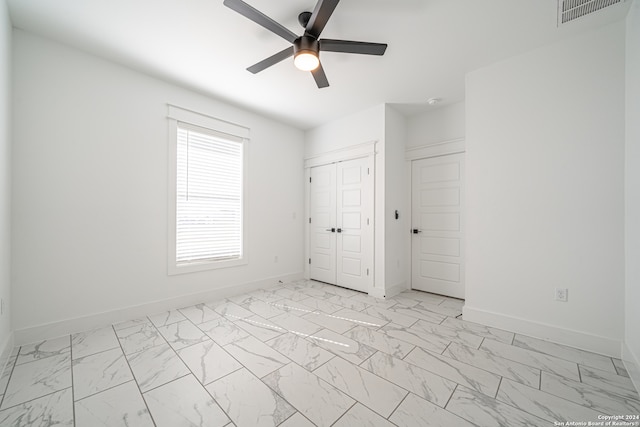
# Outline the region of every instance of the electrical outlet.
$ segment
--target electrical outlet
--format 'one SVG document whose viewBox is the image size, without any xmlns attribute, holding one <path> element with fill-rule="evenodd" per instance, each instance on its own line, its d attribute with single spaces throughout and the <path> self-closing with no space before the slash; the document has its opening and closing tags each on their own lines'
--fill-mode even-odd
<svg viewBox="0 0 640 427">
<path fill-rule="evenodd" d="M 555 299 L 556 301 L 567 302 L 568 300 L 568 289 L 566 288 L 556 288 L 555 291 Z"/>
</svg>

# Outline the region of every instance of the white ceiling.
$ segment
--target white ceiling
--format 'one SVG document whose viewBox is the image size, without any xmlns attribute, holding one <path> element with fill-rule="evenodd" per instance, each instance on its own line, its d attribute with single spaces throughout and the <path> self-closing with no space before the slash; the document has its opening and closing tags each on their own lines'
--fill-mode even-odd
<svg viewBox="0 0 640 427">
<path fill-rule="evenodd" d="M 407 115 L 426 109 L 426 99 L 433 97 L 443 98 L 442 106 L 464 100 L 464 73 L 500 60 L 623 18 L 631 1 L 602 10 L 558 28 L 556 24 L 557 0 L 342 0 L 321 36 L 328 38 L 388 43 L 389 47 L 383 57 L 323 52 L 321 59 L 331 86 L 318 90 L 311 75 L 294 68 L 292 60 L 284 61 L 256 75 L 244 70 L 249 66 L 287 47 L 288 42 L 225 7 L 220 0 L 7 0 L 14 26 L 52 39 L 298 127 L 306 129 L 383 102 L 395 104 Z M 303 33 L 296 16 L 302 11 L 313 9 L 317 0 L 247 0 L 250 4 L 298 34 Z"/>
</svg>

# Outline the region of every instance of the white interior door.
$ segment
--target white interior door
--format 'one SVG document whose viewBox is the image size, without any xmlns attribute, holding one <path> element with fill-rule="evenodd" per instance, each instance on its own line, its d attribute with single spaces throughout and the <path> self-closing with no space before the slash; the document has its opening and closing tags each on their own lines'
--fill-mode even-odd
<svg viewBox="0 0 640 427">
<path fill-rule="evenodd" d="M 412 161 L 412 220 L 413 224 L 412 245 L 412 288 L 425 291 L 458 298 L 464 298 L 464 244 L 463 237 L 464 165 L 464 154 L 455 154 L 439 157 Z"/>
<path fill-rule="evenodd" d="M 368 241 L 368 224 L 369 220 L 367 207 L 368 185 L 368 159 L 364 158 L 337 163 L 337 231 L 336 235 L 337 241 L 337 285 L 365 292 L 369 291 L 369 281 L 368 258 L 371 245 Z"/>
<path fill-rule="evenodd" d="M 310 199 L 310 212 L 311 216 L 309 245 L 310 261 L 309 269 L 310 279 L 336 284 L 336 163 L 322 166 L 311 168 Z"/>
</svg>

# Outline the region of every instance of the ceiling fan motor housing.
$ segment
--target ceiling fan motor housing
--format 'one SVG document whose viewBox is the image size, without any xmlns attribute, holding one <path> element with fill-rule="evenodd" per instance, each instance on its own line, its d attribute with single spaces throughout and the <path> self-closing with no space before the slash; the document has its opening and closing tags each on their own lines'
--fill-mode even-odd
<svg viewBox="0 0 640 427">
<path fill-rule="evenodd" d="M 319 44 L 318 40 L 311 36 L 301 36 L 295 40 L 293 44 L 294 48 L 294 56 L 296 56 L 300 53 L 311 53 L 318 57 L 319 49 Z"/>
</svg>

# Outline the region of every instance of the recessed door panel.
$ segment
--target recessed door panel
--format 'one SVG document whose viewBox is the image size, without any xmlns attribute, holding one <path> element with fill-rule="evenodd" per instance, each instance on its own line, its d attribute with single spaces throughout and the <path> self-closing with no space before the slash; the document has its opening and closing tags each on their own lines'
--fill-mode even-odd
<svg viewBox="0 0 640 427">
<path fill-rule="evenodd" d="M 342 263 L 342 269 L 341 273 L 345 276 L 349 276 L 356 280 L 360 279 L 362 275 L 362 263 L 360 259 L 354 258 L 343 257 L 341 261 Z"/>
<path fill-rule="evenodd" d="M 322 249 L 326 251 L 331 251 L 334 245 L 332 236 L 325 233 L 317 233 L 316 236 L 316 246 L 318 249 Z"/>
<path fill-rule="evenodd" d="M 357 207 L 361 206 L 361 190 L 345 190 L 342 194 L 342 206 L 350 206 Z"/>
<path fill-rule="evenodd" d="M 459 188 L 436 188 L 432 189 L 426 189 L 421 192 L 421 206 L 425 207 L 446 206 L 458 206 L 460 203 L 460 192 Z"/>
<path fill-rule="evenodd" d="M 333 257 L 328 254 L 322 253 L 316 255 L 316 259 L 314 259 L 314 263 L 317 269 L 319 269 L 325 272 L 330 272 L 334 268 L 333 265 L 334 264 Z"/>
<path fill-rule="evenodd" d="M 427 167 L 421 167 L 419 171 L 418 180 L 418 184 L 425 184 L 440 183 L 450 181 L 460 182 L 460 165 L 457 160 L 449 162 L 440 162 Z M 426 160 L 433 160 L 431 159 L 423 159 Z M 416 162 L 422 161 L 421 159 Z"/>
<path fill-rule="evenodd" d="M 362 225 L 361 216 L 361 212 L 342 212 L 342 222 L 341 228 L 346 230 L 350 230 L 352 232 L 355 230 L 360 230 Z"/>
<path fill-rule="evenodd" d="M 456 283 L 459 282 L 460 276 L 460 266 L 456 263 L 446 263 L 434 261 L 422 261 L 420 267 L 420 273 L 422 278 L 431 279 L 442 280 Z"/>
<path fill-rule="evenodd" d="M 422 230 L 433 231 L 460 231 L 460 212 L 436 213 L 422 212 L 419 217 Z"/>
<path fill-rule="evenodd" d="M 421 245 L 420 250 L 423 255 L 435 255 L 456 257 L 460 256 L 460 239 L 454 238 L 444 238 L 425 236 L 420 236 L 420 243 Z"/>
<path fill-rule="evenodd" d="M 362 252 L 361 236 L 344 234 L 342 237 L 342 248 L 343 252 L 358 253 Z"/>
<path fill-rule="evenodd" d="M 329 212 L 318 212 L 314 218 L 314 220 L 318 223 L 316 224 L 319 228 L 326 227 L 331 227 L 334 222 L 334 215 L 336 215 Z"/>
<path fill-rule="evenodd" d="M 342 176 L 342 181 L 341 181 L 343 185 L 349 185 L 358 184 L 362 182 L 362 178 L 361 169 L 360 165 L 349 166 L 343 167 L 341 172 Z M 347 162 L 341 162 L 344 163 L 349 163 Z"/>
<path fill-rule="evenodd" d="M 333 192 L 325 191 L 321 192 L 319 192 L 316 196 L 316 203 L 317 207 L 321 208 L 322 207 L 328 208 L 332 203 L 331 198 L 335 196 L 334 195 Z"/>
</svg>

